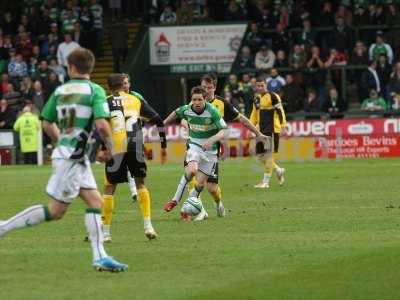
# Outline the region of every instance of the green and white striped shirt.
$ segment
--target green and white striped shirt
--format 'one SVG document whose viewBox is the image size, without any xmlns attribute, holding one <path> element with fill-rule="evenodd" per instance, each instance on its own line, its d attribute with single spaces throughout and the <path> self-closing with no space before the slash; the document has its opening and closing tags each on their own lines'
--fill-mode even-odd
<svg viewBox="0 0 400 300">
<path fill-rule="evenodd" d="M 93 121 L 97 119 L 110 117 L 104 89 L 98 85 L 88 80 L 82 79 L 73 79 L 57 88 L 50 97 L 41 114 L 41 118 L 57 124 L 60 131 L 60 136 L 57 147 L 53 152 L 52 158 L 75 159 L 81 159 L 85 155 L 88 137 L 93 127 Z"/>
<path fill-rule="evenodd" d="M 179 118 L 184 119 L 188 122 L 189 128 L 189 145 L 195 145 L 202 148 L 204 144 L 208 139 L 216 134 L 221 130 L 227 128 L 226 124 L 217 108 L 207 102 L 205 108 L 202 113 L 198 113 L 193 110 L 191 104 L 182 106 L 176 109 L 175 112 Z M 218 149 L 218 144 L 215 142 L 211 150 L 212 154 L 216 154 Z"/>
</svg>

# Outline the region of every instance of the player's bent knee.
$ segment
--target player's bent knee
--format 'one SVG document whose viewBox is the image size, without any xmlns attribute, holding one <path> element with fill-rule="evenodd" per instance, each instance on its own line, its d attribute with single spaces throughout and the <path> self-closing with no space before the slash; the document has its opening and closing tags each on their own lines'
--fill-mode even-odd
<svg viewBox="0 0 400 300">
<path fill-rule="evenodd" d="M 143 177 L 135 177 L 135 180 L 136 188 L 139 189 L 145 188 L 145 181 Z"/>
<path fill-rule="evenodd" d="M 207 183 L 207 188 L 210 194 L 211 193 L 216 193 L 218 189 L 218 185 L 214 183 Z"/>
<path fill-rule="evenodd" d="M 49 210 L 50 220 L 55 221 L 62 219 L 65 214 L 66 210 L 54 209 L 53 210 L 50 206 Z"/>
<path fill-rule="evenodd" d="M 82 188 L 79 195 L 89 208 L 97 208 L 101 209 L 102 207 L 103 202 L 101 196 L 97 190 L 91 189 L 89 190 L 83 189 Z"/>
<path fill-rule="evenodd" d="M 109 195 L 113 195 L 115 193 L 116 185 L 111 184 L 109 185 L 105 185 L 104 190 L 104 194 Z"/>
<path fill-rule="evenodd" d="M 58 220 L 62 218 L 65 214 L 68 208 L 68 203 L 61 202 L 53 198 L 50 198 L 49 204 L 48 207 L 49 219 L 52 220 Z"/>
<path fill-rule="evenodd" d="M 196 182 L 197 180 L 196 186 L 199 187 L 204 188 L 206 184 L 206 179 L 208 179 L 203 177 L 203 176 L 200 176 L 196 177 Z"/>
<path fill-rule="evenodd" d="M 196 187 L 200 188 L 204 188 L 205 187 L 205 183 L 203 182 L 198 182 L 196 185 Z"/>
<path fill-rule="evenodd" d="M 197 172 L 198 171 L 196 167 L 190 167 L 192 168 L 188 168 L 187 171 L 187 175 L 191 178 L 195 176 Z"/>
<path fill-rule="evenodd" d="M 62 219 L 64 215 L 64 213 L 58 213 L 56 214 L 50 214 L 50 220 L 55 221 Z"/>
<path fill-rule="evenodd" d="M 198 166 L 197 162 L 193 161 L 191 163 L 190 161 L 186 167 L 186 174 L 190 177 L 192 177 L 196 175 L 198 171 Z"/>
</svg>

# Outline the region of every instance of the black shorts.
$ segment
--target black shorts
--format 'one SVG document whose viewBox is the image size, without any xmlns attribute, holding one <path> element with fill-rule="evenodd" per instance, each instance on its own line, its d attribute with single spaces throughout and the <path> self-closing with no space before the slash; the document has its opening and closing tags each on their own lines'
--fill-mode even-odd
<svg viewBox="0 0 400 300">
<path fill-rule="evenodd" d="M 280 134 L 278 133 L 273 133 L 273 147 L 274 153 L 278 153 L 279 149 L 279 140 Z M 265 149 L 265 146 L 263 142 L 259 141 L 256 145 L 256 154 L 263 154 L 267 152 L 267 149 Z M 267 136 L 271 136 L 271 134 L 266 134 Z"/>
<path fill-rule="evenodd" d="M 219 180 L 219 169 L 218 164 L 219 166 L 218 161 L 215 166 L 213 174 L 210 176 L 208 178 L 207 182 L 212 183 L 218 184 Z M 187 162 L 185 158 L 184 163 L 184 167 L 186 167 L 188 163 Z"/>
<path fill-rule="evenodd" d="M 144 160 L 144 155 L 138 154 L 138 156 L 136 152 L 128 152 L 115 155 L 112 160 L 106 162 L 105 171 L 106 182 L 113 184 L 123 183 L 128 181 L 127 175 L 128 169 L 132 177 L 136 178 L 140 177 L 142 178 L 146 177 L 147 172 L 147 168 L 146 164 Z"/>
<path fill-rule="evenodd" d="M 218 164 L 219 166 L 218 161 L 215 166 L 213 174 L 210 176 L 208 178 L 207 182 L 212 183 L 218 184 L 219 178 L 219 169 Z"/>
</svg>

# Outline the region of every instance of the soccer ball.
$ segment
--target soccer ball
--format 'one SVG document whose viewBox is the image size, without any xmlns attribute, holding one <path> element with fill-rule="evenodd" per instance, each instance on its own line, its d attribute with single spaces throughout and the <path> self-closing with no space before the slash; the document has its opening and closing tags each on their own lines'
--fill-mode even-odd
<svg viewBox="0 0 400 300">
<path fill-rule="evenodd" d="M 198 215 L 202 210 L 203 209 L 203 205 L 200 199 L 195 197 L 189 197 L 183 204 L 181 210 L 181 214 L 182 216 L 186 215 L 187 216 L 194 217 Z"/>
</svg>

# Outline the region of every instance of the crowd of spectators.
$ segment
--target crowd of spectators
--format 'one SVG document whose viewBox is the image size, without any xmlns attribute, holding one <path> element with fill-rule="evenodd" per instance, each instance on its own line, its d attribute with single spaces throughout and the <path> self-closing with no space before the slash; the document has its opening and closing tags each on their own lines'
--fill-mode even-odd
<svg viewBox="0 0 400 300">
<path fill-rule="evenodd" d="M 326 112 L 333 115 L 348 110 L 348 97 L 344 96 L 350 84 L 356 88 L 355 96 L 362 110 L 377 110 L 398 109 L 398 100 L 400 93 L 399 61 L 400 47 L 400 24 L 399 3 L 388 1 L 321 1 L 320 7 L 311 1 L 269 1 L 251 1 L 253 5 L 247 6 L 250 25 L 234 67 L 239 73 L 252 71 L 255 76 L 260 74 L 274 85 L 269 84 L 269 90 L 280 93 L 288 112 L 304 111 L 309 112 Z M 340 69 L 345 66 L 349 68 L 344 72 Z M 380 105 L 367 105 L 373 102 Z"/>
<path fill-rule="evenodd" d="M 10 129 L 24 106 L 30 105 L 37 114 L 43 107 L 51 93 L 62 83 L 67 79 L 66 56 L 75 48 L 81 46 L 91 49 L 96 56 L 100 55 L 100 44 L 103 32 L 103 6 L 95 0 L 78 1 L 74 0 L 25 0 L 16 2 L 17 8 L 13 11 L 5 11 L 0 18 L 0 129 Z"/>
<path fill-rule="evenodd" d="M 10 128 L 23 105 L 30 104 L 39 112 L 53 90 L 67 79 L 66 57 L 71 50 L 78 46 L 91 48 L 96 56 L 100 56 L 100 43 L 103 32 L 103 2 L 107 2 L 112 19 L 119 20 L 125 7 L 130 11 L 136 7 L 147 10 L 148 23 L 166 25 L 185 25 L 215 22 L 247 22 L 249 26 L 233 68 L 234 73 L 230 75 L 224 89 L 225 96 L 244 112 L 249 113 L 255 86 L 255 76 L 265 76 L 269 90 L 281 94 L 287 112 L 297 111 L 339 113 L 348 109 L 348 97 L 344 97 L 343 78 L 345 74 L 346 87 L 353 84 L 356 88 L 356 97 L 359 102 L 359 108 L 366 110 L 400 109 L 400 2 L 396 0 L 333 0 L 329 1 L 259 0 L 150 0 L 144 4 L 139 1 L 53 0 L 17 0 L 19 11 L 4 11 L 0 19 L 0 128 Z M 126 29 L 116 22 L 111 27 L 114 33 L 113 55 L 117 58 L 117 69 L 126 56 L 126 47 L 117 46 L 126 42 Z M 344 66 L 351 66 L 344 72 L 340 68 Z"/>
<path fill-rule="evenodd" d="M 270 90 L 281 94 L 287 110 L 291 112 L 299 111 L 312 112 L 342 112 L 349 108 L 348 97 L 344 97 L 343 81 L 356 87 L 355 97 L 359 103 L 358 108 L 371 110 L 370 106 L 364 105 L 364 100 L 369 100 L 374 91 L 385 102 L 385 106 L 374 107 L 375 110 L 397 109 L 400 96 L 400 2 L 395 0 L 333 0 L 329 1 L 285 0 L 228 0 L 224 1 L 202 0 L 165 1 L 152 1 L 149 22 L 164 25 L 185 25 L 223 21 L 228 22 L 243 21 L 249 24 L 247 33 L 232 70 L 240 77 L 241 96 L 234 90 L 224 92 L 236 103 L 241 103 L 241 107 L 249 107 L 247 96 L 243 96 L 248 77 L 265 76 Z M 344 74 L 340 68 L 345 66 L 349 67 Z"/>
</svg>

